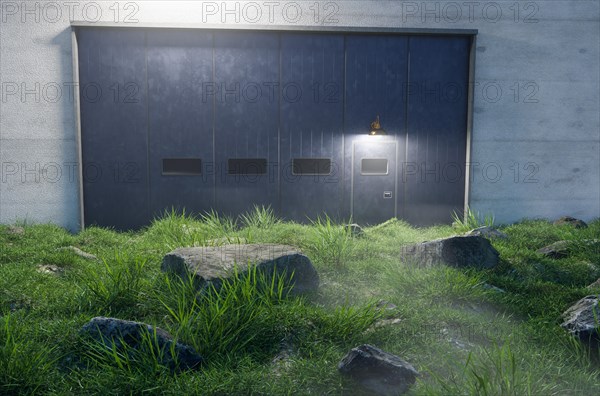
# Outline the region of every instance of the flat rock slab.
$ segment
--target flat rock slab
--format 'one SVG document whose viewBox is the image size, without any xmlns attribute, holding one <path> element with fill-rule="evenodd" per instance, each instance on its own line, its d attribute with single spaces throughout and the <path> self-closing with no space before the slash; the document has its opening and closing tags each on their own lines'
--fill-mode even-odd
<svg viewBox="0 0 600 396">
<path fill-rule="evenodd" d="M 550 258 L 557 259 L 564 258 L 569 255 L 569 241 L 558 241 L 557 242 L 539 249 L 538 248 L 537 253 L 539 253 Z"/>
<path fill-rule="evenodd" d="M 234 275 L 235 269 L 239 273 L 246 273 L 251 265 L 256 265 L 258 270 L 269 276 L 273 274 L 280 275 L 285 275 L 287 286 L 292 286 L 290 294 L 300 294 L 317 290 L 319 283 L 319 277 L 310 259 L 297 248 L 292 246 L 273 244 L 228 244 L 230 245 L 199 247 L 179 248 L 169 253 L 164 257 L 161 268 L 165 272 L 172 273 L 186 279 L 189 273 L 193 275 L 199 288 L 212 284 L 218 287 L 224 279 L 228 279 Z"/>
<path fill-rule="evenodd" d="M 85 252 L 78 248 L 74 246 L 69 246 L 67 247 L 63 247 L 56 249 L 59 250 L 65 250 L 70 251 L 76 255 L 85 259 L 90 260 L 98 260 L 98 259 L 95 255 Z"/>
<path fill-rule="evenodd" d="M 586 287 L 589 288 L 600 288 L 600 278 L 598 278 L 598 279 Z"/>
<path fill-rule="evenodd" d="M 508 235 L 489 226 L 482 227 L 476 228 L 466 233 L 465 235 L 470 236 L 481 236 L 487 238 L 493 238 L 504 239 L 508 238 Z"/>
<path fill-rule="evenodd" d="M 499 262 L 499 254 L 493 247 L 487 239 L 480 236 L 454 236 L 451 237 L 429 241 L 413 245 L 405 246 L 401 249 L 401 259 L 409 263 L 413 263 L 421 267 L 430 267 L 442 264 L 458 268 L 469 267 L 483 269 L 488 269 L 497 266 Z"/>
<path fill-rule="evenodd" d="M 571 241 L 564 240 L 558 241 L 542 248 L 538 249 L 536 252 L 548 257 L 555 259 L 559 259 L 567 257 L 574 251 L 578 249 L 587 249 L 591 248 L 596 249 L 600 249 L 600 239 L 584 239 L 582 240 L 569 240 Z"/>
<path fill-rule="evenodd" d="M 341 373 L 349 376 L 359 383 L 362 387 L 376 395 L 390 396 L 404 394 L 415 383 L 416 378 L 419 374 L 412 365 L 395 355 L 391 354 L 369 344 L 364 344 L 354 348 L 345 356 L 342 359 L 338 365 L 338 369 Z"/>
<path fill-rule="evenodd" d="M 600 324 L 600 295 L 589 295 L 580 300 L 564 312 L 562 316 L 564 322 L 560 325 L 573 335 L 578 337 L 584 341 L 594 341 L 598 342 L 600 339 L 598 331 Z"/>
<path fill-rule="evenodd" d="M 553 222 L 554 225 L 570 225 L 574 227 L 575 228 L 586 228 L 589 226 L 584 221 L 568 216 L 564 216 Z"/>
<path fill-rule="evenodd" d="M 185 370 L 197 368 L 202 364 L 203 360 L 201 356 L 190 346 L 177 342 L 174 347 L 175 357 L 171 352 L 171 347 L 174 341 L 172 336 L 167 332 L 159 328 L 143 323 L 106 317 L 94 317 L 81 329 L 81 333 L 89 336 L 98 342 L 102 343 L 109 348 L 112 348 L 113 343 L 120 351 L 126 351 L 127 347 L 135 349 L 140 349 L 143 345 L 144 331 L 155 339 L 155 348 L 164 349 L 164 357 L 161 363 L 173 370 Z M 153 336 L 156 331 L 156 337 Z"/>
</svg>

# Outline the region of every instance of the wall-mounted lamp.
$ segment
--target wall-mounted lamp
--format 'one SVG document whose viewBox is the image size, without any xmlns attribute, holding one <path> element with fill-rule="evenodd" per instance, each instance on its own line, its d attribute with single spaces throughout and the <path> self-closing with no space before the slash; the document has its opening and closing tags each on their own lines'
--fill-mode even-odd
<svg viewBox="0 0 600 396">
<path fill-rule="evenodd" d="M 370 126 L 370 130 L 369 135 L 372 136 L 379 136 L 386 135 L 386 131 L 382 128 L 379 120 L 379 116 L 378 114 L 376 120 L 371 123 Z"/>
</svg>

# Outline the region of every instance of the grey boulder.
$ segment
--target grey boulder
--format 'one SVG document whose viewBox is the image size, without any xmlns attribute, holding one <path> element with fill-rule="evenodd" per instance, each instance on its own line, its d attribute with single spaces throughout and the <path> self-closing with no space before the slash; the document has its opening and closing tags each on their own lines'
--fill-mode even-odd
<svg viewBox="0 0 600 396">
<path fill-rule="evenodd" d="M 424 267 L 430 267 L 442 264 L 454 267 L 469 267 L 481 269 L 486 269 L 493 268 L 499 264 L 499 254 L 493 247 L 487 239 L 480 236 L 454 236 L 425 242 L 413 245 L 405 246 L 401 249 L 401 260 Z"/>
<path fill-rule="evenodd" d="M 569 241 L 558 241 L 557 242 L 539 249 L 538 248 L 537 252 L 547 257 L 555 259 L 566 258 L 569 254 Z"/>
<path fill-rule="evenodd" d="M 285 284 L 291 294 L 300 294 L 317 290 L 319 283 L 319 277 L 310 259 L 297 248 L 292 246 L 273 244 L 228 244 L 230 245 L 183 248 L 179 248 L 165 255 L 161 268 L 165 272 L 177 275 L 185 279 L 190 275 L 194 278 L 197 286 L 201 289 L 211 284 L 218 288 L 223 280 L 231 278 L 235 273 L 244 274 L 255 264 L 257 270 L 268 276 L 274 275 L 283 277 Z"/>
<path fill-rule="evenodd" d="M 143 337 L 148 334 L 153 340 L 153 347 L 162 349 L 164 352 L 162 364 L 168 367 L 172 370 L 185 370 L 198 368 L 203 363 L 203 359 L 191 346 L 178 342 L 174 343 L 174 356 L 171 352 L 174 341 L 172 336 L 167 332 L 159 328 L 143 323 L 106 317 L 93 317 L 81 330 L 81 334 L 88 336 L 98 342 L 102 343 L 108 348 L 112 348 L 113 344 L 118 350 L 125 351 L 128 349 L 138 350 L 144 346 Z"/>
<path fill-rule="evenodd" d="M 560 218 L 552 223 L 555 225 L 570 225 L 574 227 L 575 228 L 586 228 L 589 226 L 584 221 L 569 216 L 565 216 Z"/>
<path fill-rule="evenodd" d="M 391 354 L 369 344 L 364 344 L 352 349 L 338 364 L 338 370 L 343 374 L 352 378 L 366 390 L 376 395 L 388 396 L 405 394 L 414 383 L 419 374 L 412 365 L 395 355 Z"/>
<path fill-rule="evenodd" d="M 580 300 L 564 312 L 562 316 L 564 322 L 560 325 L 572 334 L 584 341 L 599 341 L 600 311 L 600 295 L 589 295 Z"/>
</svg>

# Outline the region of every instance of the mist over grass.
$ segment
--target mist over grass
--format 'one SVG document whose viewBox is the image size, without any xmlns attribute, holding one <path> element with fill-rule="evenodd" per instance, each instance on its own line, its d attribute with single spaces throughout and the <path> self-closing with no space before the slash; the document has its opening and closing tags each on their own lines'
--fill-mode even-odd
<svg viewBox="0 0 600 396">
<path fill-rule="evenodd" d="M 559 327 L 561 313 L 580 298 L 600 291 L 585 288 L 600 277 L 600 253 L 584 241 L 600 237 L 600 220 L 583 229 L 555 225 L 543 220 L 528 220 L 498 228 L 510 237 L 491 241 L 501 256 L 501 266 L 492 270 L 461 270 L 447 267 L 423 268 L 400 261 L 400 246 L 464 232 L 460 225 L 416 228 L 396 219 L 365 229 L 363 237 L 353 236 L 349 229 L 324 216 L 307 225 L 281 221 L 267 208 L 258 207 L 236 220 L 213 213 L 199 216 L 170 212 L 142 231 L 124 233 L 91 227 L 74 236 L 54 225 L 24 225 L 24 234 L 11 233 L 8 226 L 0 226 L 0 394 L 251 394 L 359 394 L 355 386 L 337 373 L 337 363 L 350 348 L 366 342 L 405 358 L 423 374 L 409 394 L 529 394 L 533 395 L 600 394 L 600 352 L 584 348 Z M 175 282 L 160 272 L 161 258 L 175 247 L 236 243 L 278 243 L 297 246 L 312 260 L 322 280 L 318 293 L 303 297 L 288 297 L 277 280 L 268 284 L 256 274 L 233 280 L 227 287 L 198 299 L 190 282 Z M 79 335 L 79 329 L 93 317 L 101 315 L 140 321 L 166 329 L 180 340 L 194 346 L 207 360 L 201 371 L 175 373 L 160 365 L 155 352 L 116 356 L 106 349 L 96 349 Z M 535 250 L 559 240 L 569 240 L 573 247 L 570 256 L 559 261 L 544 257 Z M 90 261 L 60 247 L 75 246 L 99 258 Z M 38 272 L 38 265 L 54 265 L 64 270 L 57 275 Z"/>
</svg>

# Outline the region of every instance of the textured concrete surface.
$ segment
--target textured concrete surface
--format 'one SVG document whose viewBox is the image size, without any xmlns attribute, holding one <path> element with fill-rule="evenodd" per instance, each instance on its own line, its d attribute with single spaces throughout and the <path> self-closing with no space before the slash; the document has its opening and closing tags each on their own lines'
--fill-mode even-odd
<svg viewBox="0 0 600 396">
<path fill-rule="evenodd" d="M 423 242 L 418 244 L 403 246 L 400 250 L 400 257 L 403 262 L 421 267 L 431 267 L 441 265 L 445 265 L 462 268 L 469 267 L 483 269 L 495 268 L 499 262 L 499 254 L 486 238 L 479 236 L 471 235 L 469 236 L 454 236 L 446 238 Z"/>
<path fill-rule="evenodd" d="M 222 283 L 224 279 L 235 277 L 236 273 L 242 274 L 248 272 L 252 266 L 256 266 L 256 270 L 268 278 L 274 275 L 281 277 L 287 286 L 293 285 L 291 294 L 299 294 L 315 291 L 319 285 L 319 277 L 310 259 L 297 248 L 292 246 L 273 244 L 229 244 L 221 246 L 195 247 L 186 247 L 178 248 L 164 256 L 161 267 L 162 271 L 174 274 L 186 280 L 191 273 L 199 288 L 204 288 L 211 284 L 218 288 Z"/>
<path fill-rule="evenodd" d="M 471 187 L 471 206 L 482 212 L 494 212 L 497 222 L 511 222 L 526 217 L 546 217 L 552 219 L 569 214 L 587 221 L 600 215 L 600 90 L 599 79 L 600 3 L 596 1 L 538 1 L 530 2 L 500 1 L 459 2 L 361 1 L 318 1 L 277 2 L 227 2 L 227 10 L 223 10 L 223 2 L 179 1 L 14 2 L 1 0 L 0 5 L 0 151 L 0 222 L 8 223 L 24 219 L 35 222 L 54 222 L 73 230 L 79 228 L 78 181 L 63 177 L 60 181 L 41 176 L 37 181 L 31 172 L 23 180 L 21 173 L 25 170 L 61 165 L 63 176 L 77 160 L 75 140 L 75 119 L 70 86 L 73 80 L 69 20 L 98 21 L 125 23 L 240 24 L 368 26 L 443 29 L 478 29 L 474 91 L 473 148 L 472 162 L 487 166 L 487 177 L 475 173 Z M 499 166 L 503 176 L 496 180 L 493 172 Z M 535 178 L 523 180 L 535 170 Z"/>
</svg>

